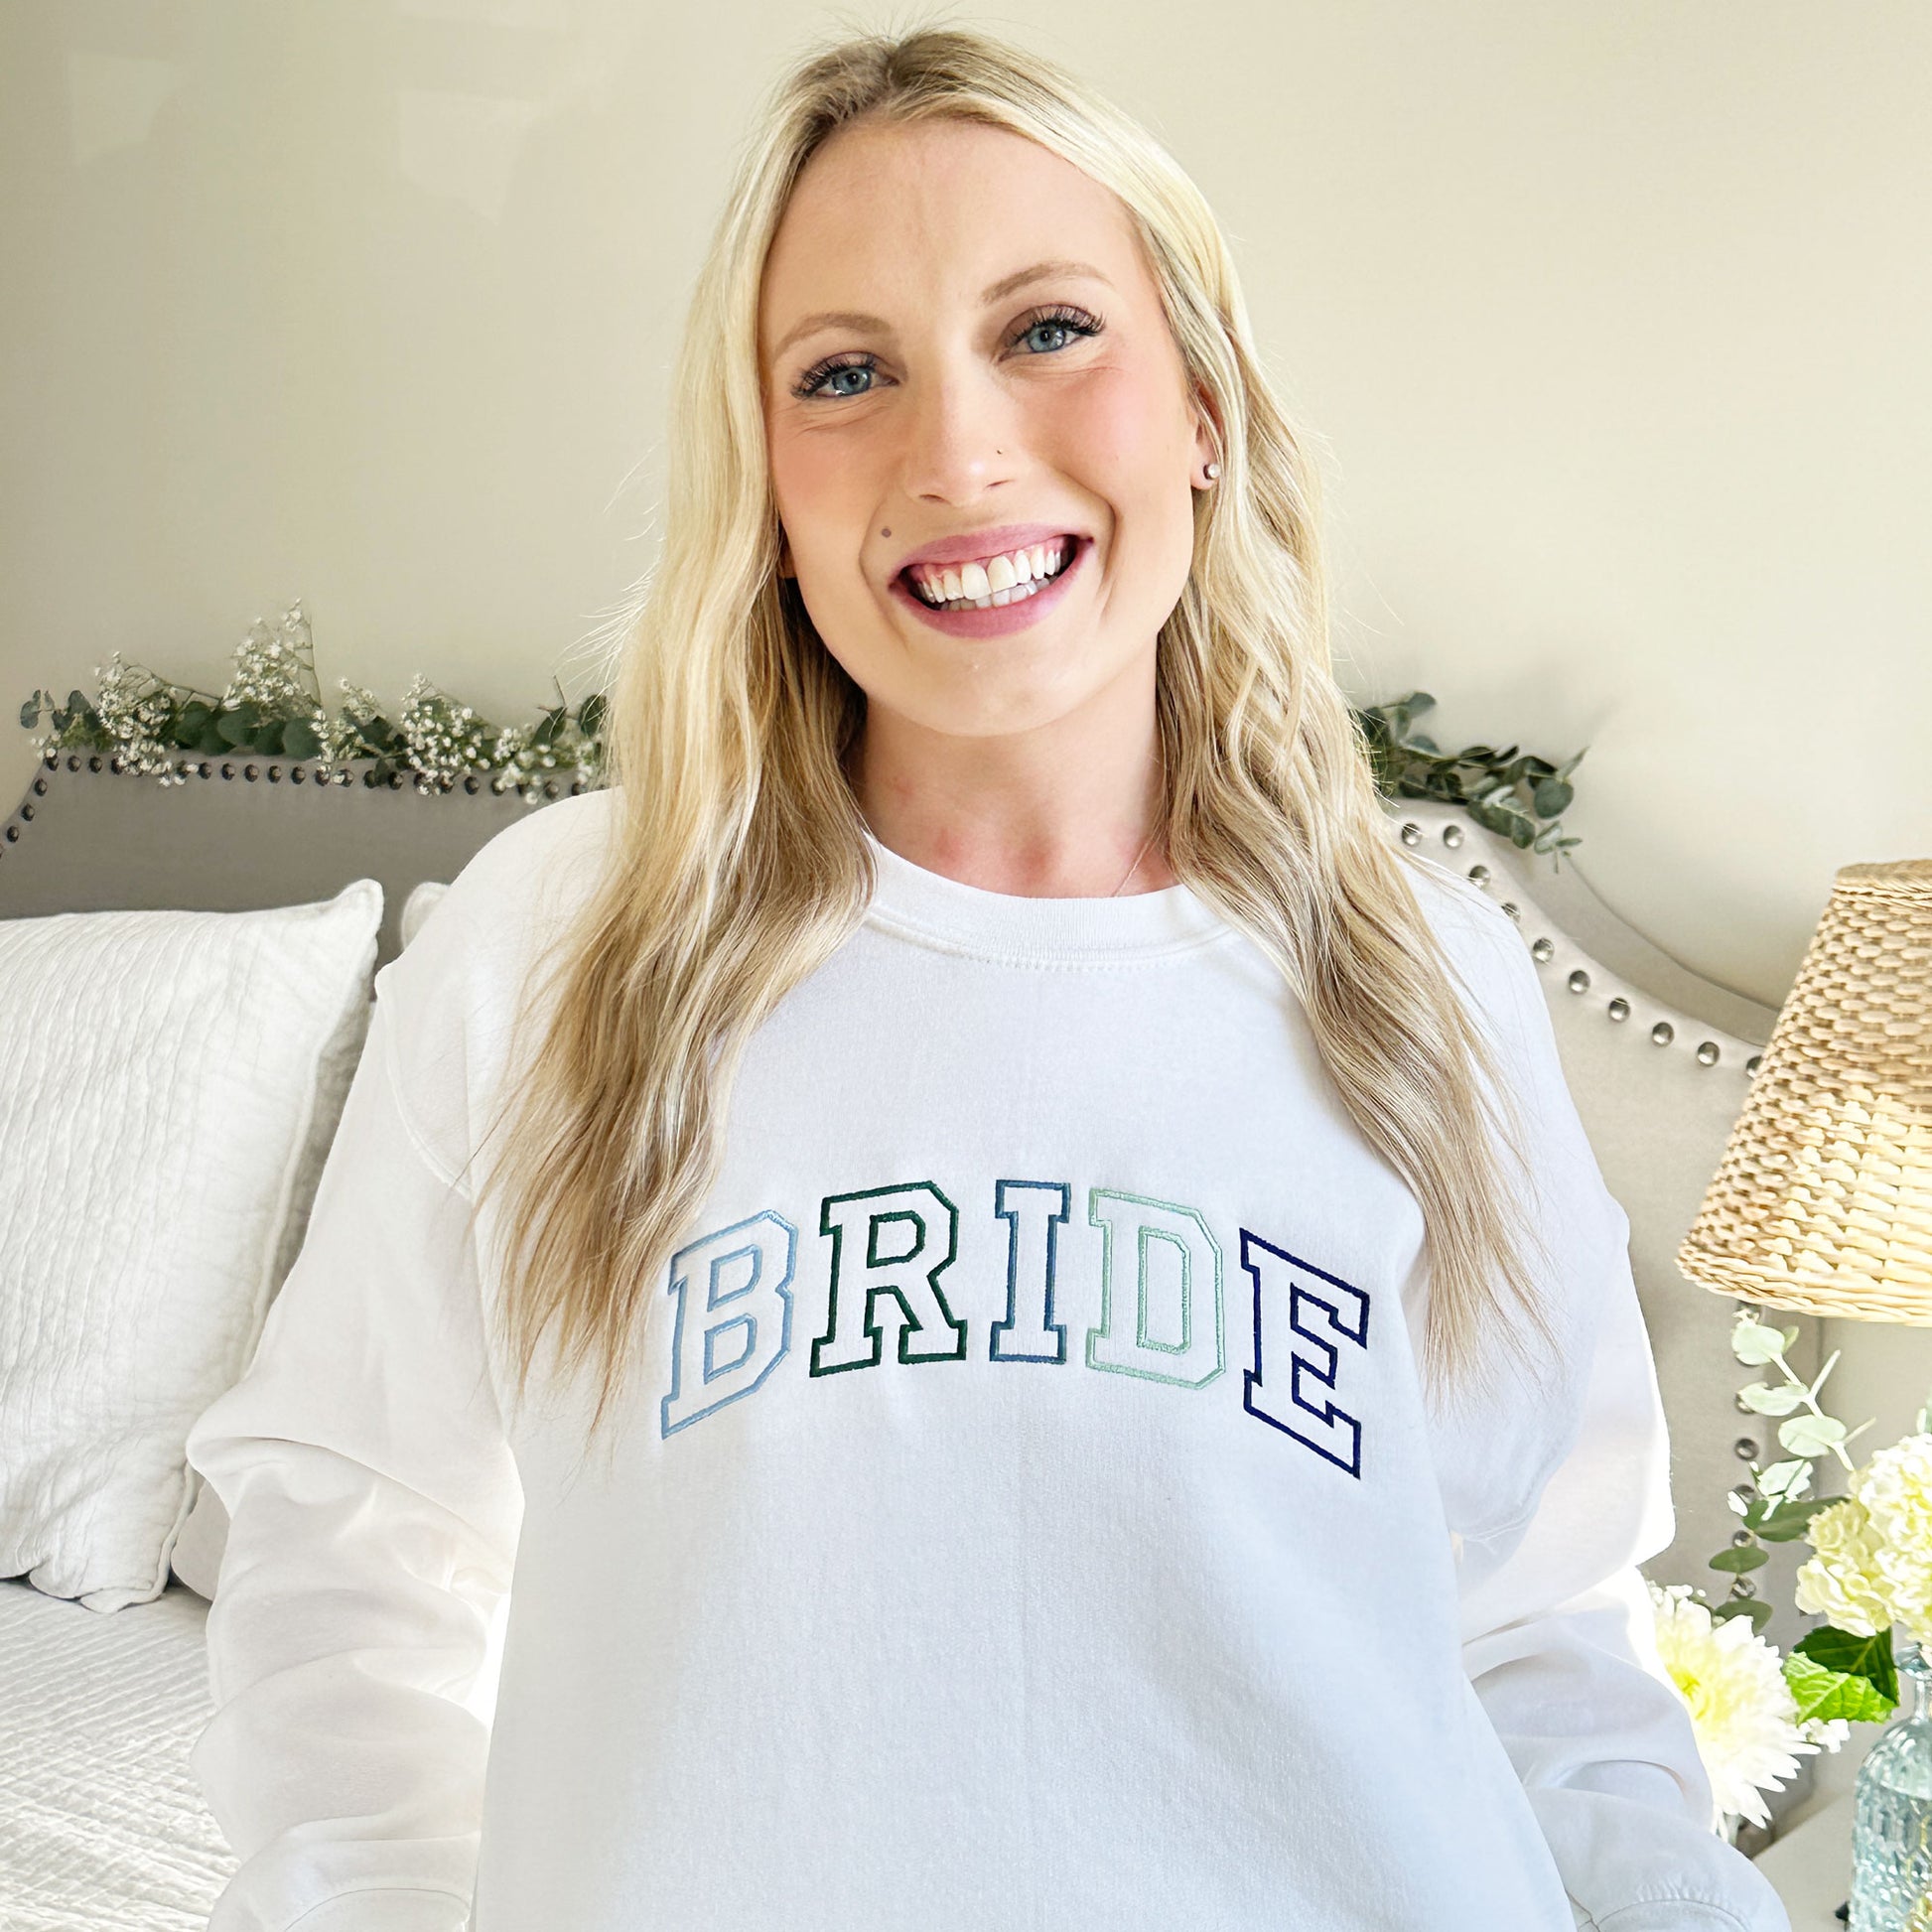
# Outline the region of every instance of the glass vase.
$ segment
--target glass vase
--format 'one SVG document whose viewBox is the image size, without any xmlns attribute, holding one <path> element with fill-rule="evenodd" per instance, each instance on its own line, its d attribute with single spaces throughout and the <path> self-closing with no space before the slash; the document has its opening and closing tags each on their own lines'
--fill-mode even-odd
<svg viewBox="0 0 1932 1932">
<path fill-rule="evenodd" d="M 1919 1932 L 1932 1925 L 1932 1907 L 1919 1912 L 1920 1901 L 1932 1888 L 1932 1661 L 1894 1625 L 1895 1659 L 1898 1667 L 1900 1713 L 1865 1754 L 1856 1775 L 1853 1841 L 1853 1887 L 1850 1902 L 1849 1932 Z"/>
</svg>

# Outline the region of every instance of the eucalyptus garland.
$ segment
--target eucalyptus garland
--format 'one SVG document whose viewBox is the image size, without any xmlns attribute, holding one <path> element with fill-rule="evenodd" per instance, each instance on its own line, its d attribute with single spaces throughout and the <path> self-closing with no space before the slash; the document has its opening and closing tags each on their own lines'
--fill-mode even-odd
<svg viewBox="0 0 1932 1932">
<path fill-rule="evenodd" d="M 543 798 L 545 781 L 563 777 L 595 786 L 603 777 L 605 697 L 596 692 L 573 708 L 562 698 L 527 724 L 497 725 L 417 674 L 392 717 L 375 694 L 344 677 L 337 682 L 345 700 L 330 712 L 317 675 L 311 626 L 298 598 L 273 625 L 258 617 L 235 649 L 232 673 L 219 694 L 161 678 L 115 653 L 96 670 L 97 696 L 71 690 L 65 704 L 37 689 L 19 711 L 23 729 L 50 728 L 35 741 L 39 752 L 81 750 L 117 754 L 124 768 L 168 784 L 187 783 L 187 766 L 199 759 L 236 755 L 283 757 L 313 765 L 324 779 L 350 762 L 366 763 L 372 783 L 401 774 L 420 790 L 448 792 L 467 777 L 486 774 L 493 789 Z M 1580 841 L 1563 833 L 1561 817 L 1574 795 L 1569 779 L 1583 753 L 1559 764 L 1512 747 L 1472 746 L 1447 753 L 1411 726 L 1436 700 L 1416 690 L 1397 700 L 1355 709 L 1378 789 L 1387 798 L 1429 798 L 1456 805 L 1519 848 L 1560 857 Z"/>
<path fill-rule="evenodd" d="M 365 763 L 371 783 L 404 774 L 422 791 L 450 791 L 468 775 L 488 774 L 494 791 L 521 790 L 528 799 L 548 796 L 542 785 L 561 776 L 595 784 L 602 776 L 605 697 L 595 693 L 574 708 L 562 700 L 531 722 L 500 727 L 417 674 L 392 718 L 374 693 L 345 677 L 337 681 L 345 701 L 330 714 L 316 672 L 311 627 L 298 598 L 273 626 L 258 617 L 234 652 L 232 674 L 219 694 L 163 679 L 114 653 L 105 667 L 95 667 L 99 690 L 92 702 L 76 688 L 63 706 L 38 689 L 20 710 L 22 728 L 35 730 L 44 712 L 52 729 L 35 741 L 40 752 L 76 749 L 119 754 L 123 769 L 156 777 L 162 785 L 187 783 L 187 767 L 200 758 L 250 755 L 298 759 L 326 779 L 350 762 Z"/>
<path fill-rule="evenodd" d="M 1581 750 L 1559 765 L 1512 745 L 1500 751 L 1480 744 L 1446 754 L 1429 737 L 1412 731 L 1412 720 L 1437 702 L 1428 692 L 1416 691 L 1386 704 L 1359 708 L 1354 712 L 1364 734 L 1378 789 L 1389 797 L 1427 798 L 1460 806 L 1487 829 L 1510 840 L 1517 848 L 1549 854 L 1560 870 L 1562 853 L 1581 842 L 1563 831 L 1561 819 L 1575 795 L 1569 779 L 1585 754 Z"/>
</svg>

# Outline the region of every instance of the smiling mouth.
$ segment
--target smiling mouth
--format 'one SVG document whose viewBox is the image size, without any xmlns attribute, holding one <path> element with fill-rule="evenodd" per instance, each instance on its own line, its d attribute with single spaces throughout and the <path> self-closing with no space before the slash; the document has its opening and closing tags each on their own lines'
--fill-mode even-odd
<svg viewBox="0 0 1932 1932">
<path fill-rule="evenodd" d="M 951 599 L 937 598 L 930 594 L 913 567 L 900 573 L 901 579 L 913 596 L 926 608 L 944 612 L 960 612 L 993 608 L 1023 601 L 1044 589 L 1072 563 L 1079 546 L 1079 538 L 1069 534 L 1058 539 L 1059 556 L 1043 574 L 1001 590 L 977 596 L 963 596 Z"/>
</svg>

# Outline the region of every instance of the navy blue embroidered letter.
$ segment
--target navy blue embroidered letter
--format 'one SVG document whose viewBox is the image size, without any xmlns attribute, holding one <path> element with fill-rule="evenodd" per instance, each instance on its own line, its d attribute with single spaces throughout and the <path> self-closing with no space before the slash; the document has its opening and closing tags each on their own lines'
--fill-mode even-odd
<svg viewBox="0 0 1932 1932">
<path fill-rule="evenodd" d="M 1254 1368 L 1245 1375 L 1244 1406 L 1249 1413 L 1299 1441 L 1359 1479 L 1361 1472 L 1361 1426 L 1358 1420 L 1321 1398 L 1309 1379 L 1335 1391 L 1339 1354 L 1328 1333 L 1365 1348 L 1369 1307 L 1368 1294 L 1276 1247 L 1244 1228 L 1240 1236 L 1240 1263 L 1254 1283 Z M 1287 1399 L 1283 1402 L 1279 1362 L 1272 1390 L 1264 1381 L 1263 1331 L 1279 1339 L 1291 1334 Z"/>
</svg>

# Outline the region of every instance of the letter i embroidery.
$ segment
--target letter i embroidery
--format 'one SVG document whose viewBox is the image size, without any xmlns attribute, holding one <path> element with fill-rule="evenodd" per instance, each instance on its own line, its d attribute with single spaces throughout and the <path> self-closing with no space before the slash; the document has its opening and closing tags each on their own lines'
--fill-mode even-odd
<svg viewBox="0 0 1932 1932">
<path fill-rule="evenodd" d="M 1067 1344 L 1067 1327 L 1053 1318 L 1058 1229 L 1070 1220 L 1070 1188 L 1068 1183 L 1003 1178 L 996 1182 L 995 1213 L 1009 1223 L 1006 1317 L 991 1324 L 990 1359 L 1065 1364 Z"/>
<path fill-rule="evenodd" d="M 1254 1282 L 1254 1369 L 1245 1374 L 1244 1406 L 1248 1412 L 1300 1442 L 1359 1479 L 1361 1472 L 1361 1426 L 1358 1420 L 1319 1396 L 1307 1377 L 1332 1391 L 1336 1388 L 1339 1353 L 1329 1333 L 1365 1349 L 1369 1307 L 1368 1294 L 1276 1247 L 1244 1228 L 1240 1236 L 1240 1264 Z M 1286 1403 L 1277 1385 L 1272 1397 L 1264 1379 L 1263 1332 L 1294 1335 L 1304 1347 L 1289 1343 L 1290 1365 Z"/>
</svg>

